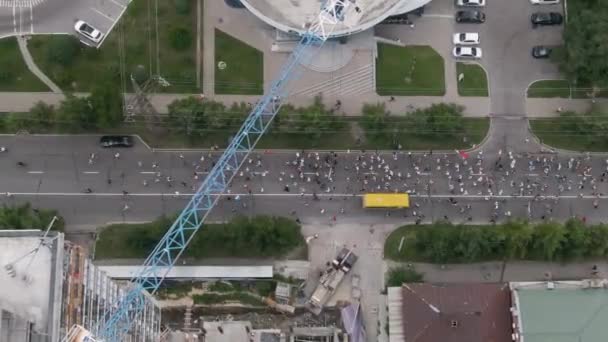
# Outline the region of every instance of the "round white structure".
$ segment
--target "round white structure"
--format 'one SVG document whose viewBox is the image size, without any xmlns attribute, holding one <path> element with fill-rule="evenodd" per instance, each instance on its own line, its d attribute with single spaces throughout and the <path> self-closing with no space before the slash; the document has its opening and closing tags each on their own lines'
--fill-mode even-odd
<svg viewBox="0 0 608 342">
<path fill-rule="evenodd" d="M 301 34 L 306 31 L 305 27 L 316 18 L 325 0 L 239 0 L 247 9 L 263 21 L 283 32 Z M 348 22 L 337 26 L 332 33 L 332 37 L 344 36 L 363 31 L 376 25 L 389 16 L 406 13 L 418 8 L 430 2 L 432 0 L 351 0 L 360 10 L 356 17 L 349 17 Z"/>
</svg>

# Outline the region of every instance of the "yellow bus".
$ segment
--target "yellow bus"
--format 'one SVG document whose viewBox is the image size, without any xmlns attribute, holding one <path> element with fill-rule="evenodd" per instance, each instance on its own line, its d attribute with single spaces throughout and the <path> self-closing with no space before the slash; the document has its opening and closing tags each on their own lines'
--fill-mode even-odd
<svg viewBox="0 0 608 342">
<path fill-rule="evenodd" d="M 363 208 L 409 208 L 409 195 L 406 193 L 368 193 L 363 195 Z"/>
</svg>

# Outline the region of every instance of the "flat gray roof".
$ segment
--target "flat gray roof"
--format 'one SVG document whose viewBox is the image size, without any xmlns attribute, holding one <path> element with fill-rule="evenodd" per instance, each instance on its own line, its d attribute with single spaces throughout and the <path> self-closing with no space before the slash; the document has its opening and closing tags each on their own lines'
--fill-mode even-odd
<svg viewBox="0 0 608 342">
<path fill-rule="evenodd" d="M 285 32 L 294 31 L 300 33 L 306 31 L 307 25 L 314 21 L 319 13 L 322 5 L 327 0 L 241 0 L 244 5 L 255 15 L 267 23 Z M 354 0 L 353 11 L 349 11 L 343 23 L 335 26 L 334 35 L 343 35 L 358 32 L 370 28 L 389 16 L 413 10 L 429 2 L 431 0 Z M 354 11 L 355 7 L 359 7 L 359 11 Z"/>
<path fill-rule="evenodd" d="M 60 306 L 61 287 L 62 283 L 61 272 L 57 273 L 58 260 L 62 262 L 63 234 L 47 245 L 41 246 L 36 254 L 28 254 L 39 246 L 42 232 L 38 230 L 16 230 L 12 231 L 0 231 L 0 282 L 1 286 L 0 297 L 0 309 L 8 311 L 21 319 L 34 323 L 34 330 L 41 333 L 56 336 L 59 323 L 58 310 L 56 306 Z M 49 241 L 58 234 L 51 232 L 45 241 Z M 14 273 L 9 272 L 5 268 L 8 264 L 12 265 Z M 55 337 L 49 337 L 50 341 Z"/>
<path fill-rule="evenodd" d="M 186 279 L 235 279 L 258 278 L 273 278 L 273 266 L 176 266 L 171 269 L 167 275 L 166 279 L 175 279 L 179 278 Z M 113 266 L 101 265 L 97 267 L 112 278 L 123 279 L 130 279 L 137 273 L 141 266 Z"/>
</svg>

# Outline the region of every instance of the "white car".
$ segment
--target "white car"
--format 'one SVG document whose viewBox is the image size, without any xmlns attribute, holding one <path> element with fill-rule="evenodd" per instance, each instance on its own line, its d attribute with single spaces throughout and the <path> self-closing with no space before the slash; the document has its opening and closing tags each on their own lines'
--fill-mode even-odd
<svg viewBox="0 0 608 342">
<path fill-rule="evenodd" d="M 98 30 L 85 22 L 81 20 L 78 20 L 75 25 L 74 27 L 77 32 L 90 40 L 95 43 L 99 43 L 102 39 L 104 35 Z"/>
<path fill-rule="evenodd" d="M 481 7 L 485 6 L 485 0 L 457 0 L 456 4 L 457 6 L 470 7 Z"/>
<path fill-rule="evenodd" d="M 456 45 L 478 45 L 480 42 L 478 33 L 469 32 L 467 33 L 455 33 L 453 36 L 453 43 Z"/>
<path fill-rule="evenodd" d="M 478 59 L 482 57 L 482 52 L 481 48 L 475 47 L 456 47 L 453 49 L 453 53 L 454 57 L 459 58 L 469 58 Z"/>
<path fill-rule="evenodd" d="M 545 4 L 548 5 L 559 4 L 560 2 L 560 0 L 530 0 L 531 4 L 536 5 L 541 5 Z"/>
</svg>

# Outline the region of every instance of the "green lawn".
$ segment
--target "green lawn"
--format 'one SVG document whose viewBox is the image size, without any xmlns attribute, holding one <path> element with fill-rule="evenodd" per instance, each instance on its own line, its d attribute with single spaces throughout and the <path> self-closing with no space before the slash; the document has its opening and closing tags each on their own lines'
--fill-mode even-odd
<svg viewBox="0 0 608 342">
<path fill-rule="evenodd" d="M 221 31 L 216 29 L 215 34 L 215 93 L 220 94 L 259 95 L 263 94 L 263 53 L 255 48 Z"/>
<path fill-rule="evenodd" d="M 126 12 L 107 38 L 100 49 L 91 48 L 79 43 L 77 52 L 72 63 L 63 66 L 49 58 L 49 50 L 59 40 L 70 39 L 77 40 L 69 36 L 54 35 L 48 36 L 34 36 L 29 45 L 33 57 L 41 69 L 65 91 L 89 91 L 98 79 L 92 76 L 101 73 L 118 73 L 120 69 L 120 32 L 123 32 L 125 72 L 128 80 L 130 75 L 135 72 L 138 65 L 144 66 L 144 75 L 157 74 L 160 70 L 160 75 L 171 83 L 170 87 L 158 89 L 158 91 L 196 93 L 196 41 L 196 2 L 192 0 L 185 2 L 178 0 L 158 1 L 158 38 L 155 29 L 157 23 L 154 18 L 154 1 L 132 1 Z M 185 38 L 181 48 L 174 48 L 169 37 L 175 30 L 180 28 L 190 32 L 190 36 Z M 189 14 L 179 14 L 176 6 L 177 2 L 190 6 Z M 127 85 L 130 89 L 130 80 Z"/>
<path fill-rule="evenodd" d="M 443 58 L 434 50 L 429 46 L 411 46 L 403 47 L 382 43 L 378 43 L 378 55 L 376 63 L 376 87 L 378 95 L 423 96 L 443 96 L 445 92 L 444 63 Z"/>
<path fill-rule="evenodd" d="M 476 63 L 469 63 L 457 62 L 456 66 L 457 68 L 457 75 L 456 73 L 457 81 L 460 74 L 464 75 L 463 81 L 458 81 L 458 94 L 461 96 L 469 96 L 488 97 L 488 84 L 486 72 L 481 66 Z"/>
<path fill-rule="evenodd" d="M 278 217 L 257 216 L 251 219 L 241 217 L 233 218 L 230 222 L 222 224 L 206 224 L 204 228 L 193 237 L 188 249 L 183 256 L 198 259 L 217 257 L 256 258 L 263 258 L 282 257 L 295 251 L 303 249 L 307 250 L 304 240 L 300 233 L 300 226 L 290 218 Z M 95 247 L 95 259 L 127 258 L 136 259 L 145 258 L 154 248 L 164 235 L 173 222 L 173 218 L 163 217 L 151 222 L 138 224 L 116 224 L 101 228 Z"/>
<path fill-rule="evenodd" d="M 557 97 L 562 98 L 570 98 L 570 86 L 568 80 L 541 80 L 535 82 L 530 85 L 527 91 L 527 97 L 532 98 L 553 98 Z"/>
<path fill-rule="evenodd" d="M 17 92 L 31 91 L 32 92 L 40 92 L 49 91 L 45 84 L 29 71 L 25 63 L 22 58 L 16 39 L 11 37 L 11 38 L 0 39 L 0 91 L 8 92 L 12 91 Z"/>
<path fill-rule="evenodd" d="M 557 118 L 530 119 L 530 125 L 533 133 L 539 138 L 541 142 L 552 147 L 565 149 L 574 151 L 595 152 L 604 152 L 608 151 L 608 145 L 604 139 L 596 139 L 591 135 L 584 132 L 577 132 L 563 126 L 563 119 Z"/>
</svg>

